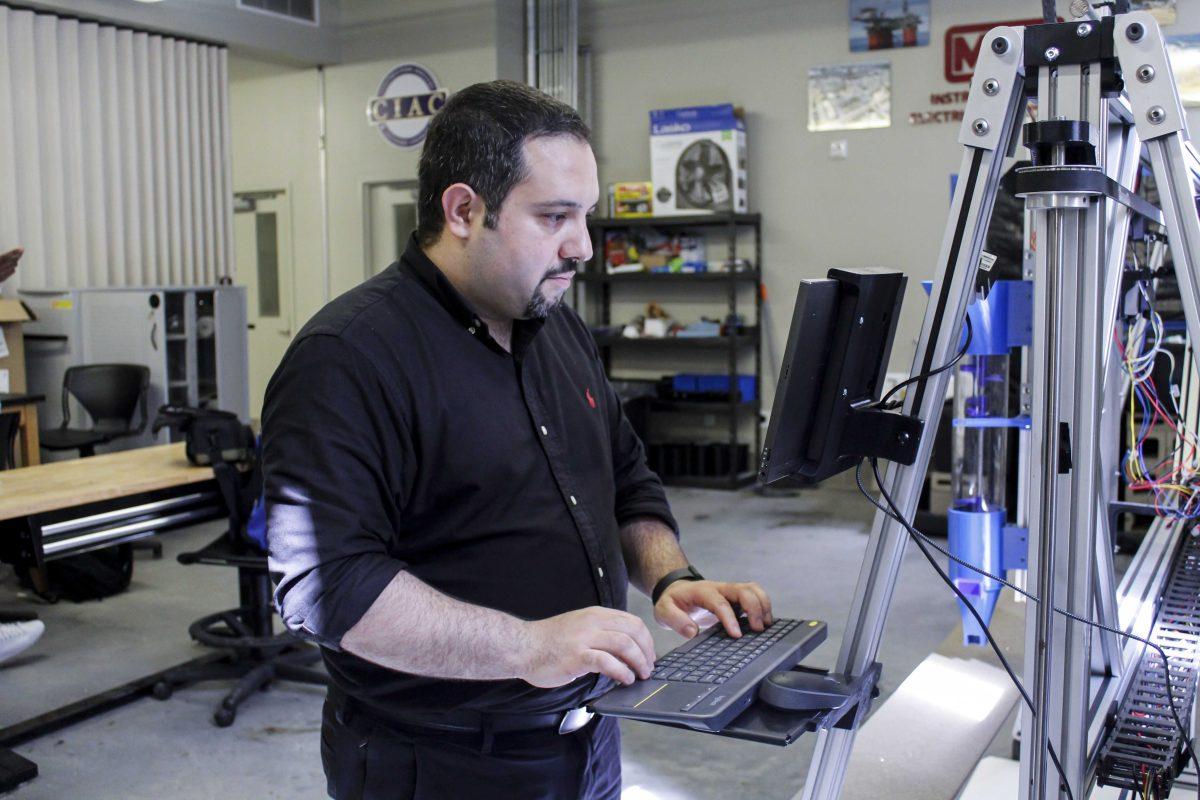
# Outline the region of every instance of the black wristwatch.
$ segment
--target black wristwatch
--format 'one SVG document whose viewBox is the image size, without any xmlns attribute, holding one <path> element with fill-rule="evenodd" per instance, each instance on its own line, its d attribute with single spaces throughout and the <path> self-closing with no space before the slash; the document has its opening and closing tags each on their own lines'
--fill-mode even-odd
<svg viewBox="0 0 1200 800">
<path fill-rule="evenodd" d="M 652 592 L 652 604 L 656 605 L 661 596 L 669 585 L 679 580 L 688 580 L 692 581 L 705 580 L 695 567 L 689 564 L 688 566 L 672 571 L 667 574 L 657 582 Z"/>
</svg>

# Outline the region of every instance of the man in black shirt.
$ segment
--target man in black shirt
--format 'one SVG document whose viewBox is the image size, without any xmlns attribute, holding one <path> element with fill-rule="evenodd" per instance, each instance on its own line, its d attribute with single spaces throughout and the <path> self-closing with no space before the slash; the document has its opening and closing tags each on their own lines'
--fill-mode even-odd
<svg viewBox="0 0 1200 800">
<path fill-rule="evenodd" d="M 577 268 L 593 254 L 585 218 L 598 199 L 597 170 L 586 127 L 571 108 L 521 84 L 500 81 L 463 88 L 433 119 L 419 165 L 419 229 L 400 262 L 324 307 L 299 333 L 268 386 L 262 417 L 270 560 L 278 606 L 287 626 L 319 642 L 333 682 L 322 727 L 322 756 L 331 796 L 338 798 L 618 798 L 620 791 L 619 736 L 615 719 L 592 720 L 582 707 L 613 685 L 650 677 L 654 644 L 642 620 L 625 611 L 627 584 L 658 595 L 654 618 L 687 637 L 698 633 L 695 619 L 709 612 L 738 637 L 737 603 L 757 630 L 771 620 L 770 600 L 757 584 L 703 581 L 679 548 L 676 520 L 606 377 L 591 334 L 575 312 L 559 304 Z"/>
</svg>

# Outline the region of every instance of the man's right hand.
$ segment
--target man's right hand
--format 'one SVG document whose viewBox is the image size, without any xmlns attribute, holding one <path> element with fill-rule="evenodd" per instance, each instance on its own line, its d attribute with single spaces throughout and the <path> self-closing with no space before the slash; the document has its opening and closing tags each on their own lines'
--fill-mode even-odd
<svg viewBox="0 0 1200 800">
<path fill-rule="evenodd" d="M 564 685 L 587 673 L 599 673 L 627 686 L 639 678 L 650 678 L 655 659 L 653 640 L 644 622 L 636 616 L 622 611 L 601 607 L 590 607 L 526 623 L 520 678 L 537 687 L 550 688 Z"/>
</svg>

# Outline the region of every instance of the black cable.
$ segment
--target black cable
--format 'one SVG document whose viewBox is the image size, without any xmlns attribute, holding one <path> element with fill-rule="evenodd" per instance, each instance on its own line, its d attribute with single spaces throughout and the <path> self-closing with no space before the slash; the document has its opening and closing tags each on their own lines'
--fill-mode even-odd
<svg viewBox="0 0 1200 800">
<path fill-rule="evenodd" d="M 935 549 L 956 563 L 980 575 L 991 579 L 1036 603 L 1041 603 L 1040 598 L 1002 578 L 957 557 L 903 520 L 885 491 L 874 461 L 872 465 L 876 480 L 884 497 L 888 499 L 891 510 L 880 505 L 866 490 L 861 480 L 861 460 L 855 474 L 860 492 L 879 510 L 903 526 L 925 553 L 923 543 Z M 1200 763 L 1190 738 L 1175 706 L 1173 687 L 1170 676 L 1170 662 L 1162 647 L 1142 637 L 1083 618 L 1056 606 L 1052 606 L 1052 611 L 1077 622 L 1110 632 L 1145 645 L 1156 651 L 1162 659 L 1169 707 L 1182 739 L 1184 745 L 1200 777 Z M 990 632 L 977 613 L 973 615 L 982 626 L 991 642 Z M 952 585 L 960 599 L 964 599 L 961 593 Z M 940 565 L 935 565 L 941 575 Z M 974 609 L 967 602 L 966 607 Z M 948 576 L 942 576 L 948 581 Z"/>
<path fill-rule="evenodd" d="M 1053 23 L 1057 22 L 1057 14 L 1055 4 L 1055 0 L 1042 0 L 1043 18 L 1044 23 Z"/>
<path fill-rule="evenodd" d="M 979 613 L 936 561 L 920 539 L 913 537 L 914 541 L 931 566 L 964 604 L 976 620 L 1010 679 L 1031 711 L 1036 713 L 1030 697 Z M 912 533 L 909 525 L 902 517 L 886 490 L 878 469 L 878 461 L 872 457 L 870 461 L 881 494 L 894 513 L 889 512 L 877 503 L 866 491 L 862 484 L 860 470 L 856 470 L 856 477 L 860 489 L 872 504 L 897 521 Z M 1074 796 L 1060 761 L 1051 743 L 1047 740 L 1047 750 L 1059 774 L 1061 783 L 1067 794 L 1069 800 L 1074 800 Z"/>
<path fill-rule="evenodd" d="M 911 377 L 899 383 L 888 391 L 874 407 L 886 410 L 890 410 L 898 407 L 902 404 L 898 401 L 892 405 L 888 403 L 889 399 L 901 389 L 918 381 L 923 381 L 952 368 L 966 355 L 972 341 L 973 330 L 969 315 L 963 316 L 966 329 L 966 339 L 956 356 L 952 360 L 941 366 L 928 372 Z"/>
</svg>

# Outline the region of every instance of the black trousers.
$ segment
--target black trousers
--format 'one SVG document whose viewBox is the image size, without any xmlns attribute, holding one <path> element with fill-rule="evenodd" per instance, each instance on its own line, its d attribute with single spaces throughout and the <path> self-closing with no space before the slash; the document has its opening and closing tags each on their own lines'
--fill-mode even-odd
<svg viewBox="0 0 1200 800">
<path fill-rule="evenodd" d="M 620 735 L 616 718 L 597 718 L 576 733 L 561 735 L 553 730 L 496 734 L 489 748 L 480 736 L 432 733 L 384 727 L 360 716 L 339 714 L 334 700 L 325 700 L 321 738 L 321 754 L 329 795 L 336 800 L 445 800 L 619 800 L 621 792 Z"/>
</svg>

